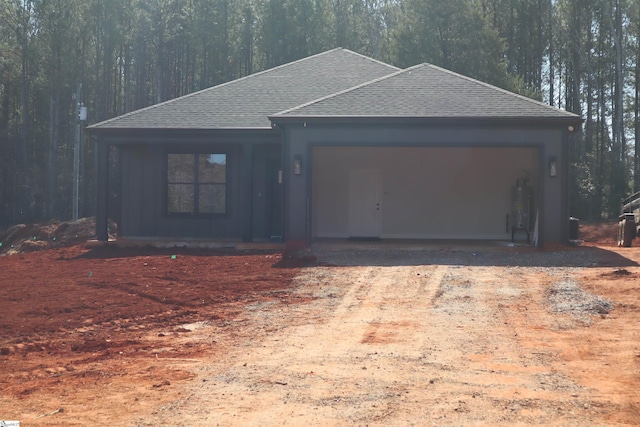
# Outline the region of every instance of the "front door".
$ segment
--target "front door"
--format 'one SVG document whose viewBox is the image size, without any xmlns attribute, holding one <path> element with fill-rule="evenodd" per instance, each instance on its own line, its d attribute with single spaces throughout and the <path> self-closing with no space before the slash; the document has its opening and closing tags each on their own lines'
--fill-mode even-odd
<svg viewBox="0 0 640 427">
<path fill-rule="evenodd" d="M 268 214 L 268 234 L 270 239 L 279 241 L 282 237 L 282 191 L 282 173 L 280 160 L 273 160 L 267 163 L 267 182 L 269 186 L 268 190 L 271 203 L 271 208 Z"/>
<path fill-rule="evenodd" d="M 381 229 L 381 174 L 379 169 L 354 169 L 349 171 L 349 190 L 348 229 L 350 237 L 355 237 L 376 238 L 380 237 Z"/>
</svg>

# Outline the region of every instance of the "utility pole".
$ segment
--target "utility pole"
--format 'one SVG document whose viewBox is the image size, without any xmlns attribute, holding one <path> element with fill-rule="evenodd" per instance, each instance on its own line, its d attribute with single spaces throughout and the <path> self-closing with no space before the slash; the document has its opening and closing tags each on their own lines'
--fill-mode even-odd
<svg viewBox="0 0 640 427">
<path fill-rule="evenodd" d="M 82 84 L 79 85 L 75 95 L 76 107 L 76 132 L 74 144 L 73 184 L 73 203 L 72 220 L 79 220 L 79 186 L 80 176 L 81 138 L 81 128 L 82 124 L 87 118 L 87 110 L 83 103 L 80 102 Z"/>
</svg>

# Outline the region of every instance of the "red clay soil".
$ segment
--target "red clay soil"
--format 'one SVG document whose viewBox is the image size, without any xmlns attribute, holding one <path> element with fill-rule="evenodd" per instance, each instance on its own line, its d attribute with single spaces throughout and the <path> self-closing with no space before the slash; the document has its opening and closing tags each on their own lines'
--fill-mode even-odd
<svg viewBox="0 0 640 427">
<path fill-rule="evenodd" d="M 95 217 L 88 217 L 72 221 L 63 222 L 56 220 L 52 220 L 45 223 L 29 224 L 17 224 L 4 231 L 0 230 L 0 255 L 22 253 L 72 246 L 95 238 L 96 233 Z M 115 238 L 117 233 L 117 226 L 113 221 L 109 221 L 108 230 L 110 238 Z"/>
<path fill-rule="evenodd" d="M 301 261 L 285 258 L 279 253 L 103 248 L 90 250 L 81 244 L 74 244 L 75 231 L 64 247 L 57 238 L 54 249 L 0 256 L 0 403 L 0 420 L 21 420 L 23 425 L 127 425 L 132 414 L 143 414 L 180 397 L 182 387 L 174 387 L 194 379 L 193 371 L 179 364 L 214 358 L 234 345 L 234 336 L 243 332 L 233 324 L 248 304 L 293 304 L 307 302 L 290 290 L 291 280 L 301 272 Z M 615 224 L 581 225 L 581 237 L 588 244 L 615 245 Z M 198 324 L 214 325 L 225 334 L 214 338 L 198 336 Z M 14 239 L 10 245 L 34 250 L 34 244 L 25 245 L 26 240 L 33 240 L 33 226 L 21 241 Z M 52 247 L 53 237 L 49 233 L 47 247 Z M 35 241 L 44 241 L 46 237 L 37 235 Z"/>
<path fill-rule="evenodd" d="M 616 246 L 616 241 L 618 229 L 618 222 L 601 222 L 599 223 L 581 223 L 579 227 L 579 239 L 583 240 L 585 244 L 589 245 L 612 246 Z"/>
<path fill-rule="evenodd" d="M 287 293 L 287 286 L 299 270 L 295 260 L 283 260 L 281 254 L 209 251 L 100 248 L 90 250 L 81 245 L 0 257 L 0 420 L 36 420 L 38 416 L 65 408 L 48 408 L 50 396 L 62 393 L 80 423 L 108 422 L 110 414 L 95 415 L 112 408 L 114 422 L 122 421 L 123 407 L 138 411 L 146 404 L 156 405 L 171 396 L 160 392 L 166 385 L 193 377 L 188 371 L 170 367 L 158 359 L 196 358 L 205 353 L 211 358 L 220 346 L 218 342 L 193 342 L 189 338 L 199 321 L 219 325 L 227 324 L 247 304 L 264 301 L 294 302 L 297 298 Z M 100 398 L 103 393 L 117 400 L 106 405 Z M 82 411 L 93 412 L 93 417 L 83 418 Z"/>
</svg>

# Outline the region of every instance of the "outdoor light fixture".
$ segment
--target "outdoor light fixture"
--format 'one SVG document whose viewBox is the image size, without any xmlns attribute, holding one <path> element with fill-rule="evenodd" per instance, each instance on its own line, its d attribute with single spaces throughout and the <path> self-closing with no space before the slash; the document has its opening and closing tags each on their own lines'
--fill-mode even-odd
<svg viewBox="0 0 640 427">
<path fill-rule="evenodd" d="M 301 171 L 302 165 L 302 160 L 300 156 L 296 156 L 294 159 L 293 167 L 293 171 L 295 175 L 301 175 L 302 169 Z"/>
<path fill-rule="evenodd" d="M 555 156 L 553 156 L 549 158 L 549 175 L 550 177 L 554 177 L 557 176 L 557 160 Z"/>
<path fill-rule="evenodd" d="M 79 120 L 82 121 L 86 121 L 87 119 L 87 107 L 82 104 L 79 109 Z"/>
</svg>

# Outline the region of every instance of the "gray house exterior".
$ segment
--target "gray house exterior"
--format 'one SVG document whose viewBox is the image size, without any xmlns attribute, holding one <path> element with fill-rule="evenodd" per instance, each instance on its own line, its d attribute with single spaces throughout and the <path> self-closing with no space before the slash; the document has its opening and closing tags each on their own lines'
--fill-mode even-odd
<svg viewBox="0 0 640 427">
<path fill-rule="evenodd" d="M 301 247 L 321 238 L 476 239 L 506 240 L 532 237 L 537 244 L 568 241 L 568 134 L 582 122 L 578 116 L 428 64 L 402 70 L 344 49 L 336 49 L 93 125 L 87 129 L 95 136 L 99 152 L 97 239 L 107 240 L 108 184 L 108 153 L 111 146 L 119 152 L 121 176 L 119 237 L 259 241 L 280 239 L 292 247 Z M 521 210 L 514 214 L 514 202 L 524 200 L 526 224 L 522 225 Z"/>
</svg>

